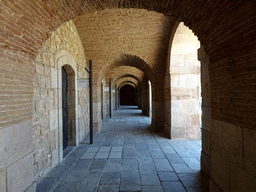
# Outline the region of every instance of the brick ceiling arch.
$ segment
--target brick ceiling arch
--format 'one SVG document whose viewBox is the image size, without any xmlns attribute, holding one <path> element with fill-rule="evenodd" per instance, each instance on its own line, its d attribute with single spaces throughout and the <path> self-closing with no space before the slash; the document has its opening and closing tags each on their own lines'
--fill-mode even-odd
<svg viewBox="0 0 256 192">
<path fill-rule="evenodd" d="M 184 22 L 198 37 L 212 61 L 215 61 L 226 58 L 234 57 L 242 51 L 246 54 L 256 49 L 250 42 L 256 42 L 255 37 L 248 37 L 255 29 L 255 16 L 256 1 L 212 1 L 192 0 L 188 1 L 172 0 L 157 1 L 155 0 L 117 0 L 113 1 L 109 0 L 103 1 L 67 0 L 56 1 L 58 0 L 44 0 L 23 1 L 3 0 L 0 5 L 1 15 L 0 14 L 2 28 L 1 39 L 1 47 L 5 49 L 10 49 L 13 51 L 19 51 L 27 53 L 35 58 L 38 49 L 42 46 L 43 42 L 50 36 L 51 32 L 60 26 L 61 24 L 84 14 L 106 9 L 121 8 L 133 8 L 144 9 L 161 13 L 176 20 Z M 240 45 L 240 41 L 246 36 L 249 41 Z"/>
<path fill-rule="evenodd" d="M 128 66 L 131 67 L 136 68 L 145 73 L 148 78 L 153 82 L 153 72 L 146 62 L 140 58 L 136 56 L 132 55 L 125 54 L 121 55 L 110 65 L 107 65 L 103 66 L 103 68 L 99 74 L 99 77 L 101 77 L 105 76 L 106 72 L 106 71 L 110 71 L 118 67 L 124 66 Z M 98 79 L 98 83 L 102 82 L 100 81 L 102 80 Z"/>
<path fill-rule="evenodd" d="M 129 80 L 130 81 L 134 82 L 135 85 L 139 87 L 140 85 L 141 87 L 141 82 L 136 76 L 130 75 L 129 76 L 125 76 L 118 78 L 115 82 L 117 85 L 118 86 L 122 83 Z"/>
<path fill-rule="evenodd" d="M 139 84 L 141 84 L 141 80 L 136 76 L 131 74 L 127 74 L 119 76 L 113 81 L 116 82 L 123 79 L 124 78 L 125 78 L 129 77 L 134 79 L 138 81 Z"/>
<path fill-rule="evenodd" d="M 108 81 L 110 77 L 111 78 L 113 83 L 114 83 L 119 79 L 123 77 L 132 77 L 136 79 L 141 82 L 145 74 L 140 70 L 134 67 L 126 66 L 119 66 L 107 72 L 104 78 L 105 78 L 106 81 Z"/>
<path fill-rule="evenodd" d="M 139 82 L 135 79 L 131 77 L 126 77 L 119 79 L 117 82 L 117 87 L 122 88 L 120 86 L 126 83 L 127 82 L 133 83 L 135 87 L 139 87 Z"/>
<path fill-rule="evenodd" d="M 134 85 L 134 82 L 129 81 L 125 81 L 121 83 L 120 83 L 118 87 L 119 87 L 120 90 L 123 86 L 127 85 L 130 85 L 135 88 L 137 87 L 135 83 Z"/>
</svg>

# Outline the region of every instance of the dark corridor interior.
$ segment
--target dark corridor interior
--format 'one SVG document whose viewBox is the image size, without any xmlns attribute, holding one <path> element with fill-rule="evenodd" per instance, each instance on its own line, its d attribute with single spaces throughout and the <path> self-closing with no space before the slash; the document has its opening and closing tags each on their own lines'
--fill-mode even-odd
<svg viewBox="0 0 256 192">
<path fill-rule="evenodd" d="M 136 90 L 133 86 L 129 85 L 123 85 L 125 86 L 121 87 L 120 92 L 120 105 L 130 105 L 134 106 L 137 105 L 136 98 Z"/>
</svg>

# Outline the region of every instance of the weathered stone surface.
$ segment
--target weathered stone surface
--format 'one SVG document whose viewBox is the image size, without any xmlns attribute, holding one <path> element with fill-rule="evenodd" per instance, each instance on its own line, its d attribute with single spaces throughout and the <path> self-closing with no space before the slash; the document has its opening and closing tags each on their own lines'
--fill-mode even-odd
<svg viewBox="0 0 256 192">
<path fill-rule="evenodd" d="M 208 155 L 212 154 L 211 153 L 211 133 L 209 131 L 202 129 L 202 151 Z"/>
<path fill-rule="evenodd" d="M 25 156 L 31 152 L 32 152 L 33 148 L 33 140 L 32 136 L 33 134 L 32 123 L 31 121 L 27 121 L 22 123 L 10 126 L 3 129 L 0 129 L 0 139 L 1 143 L 0 154 L 1 154 L 0 159 L 0 169 L 3 169 L 8 166 L 15 162 L 19 159 Z"/>
<path fill-rule="evenodd" d="M 50 131 L 54 130 L 58 128 L 58 110 L 56 109 L 51 110 L 49 111 L 50 121 Z"/>
<path fill-rule="evenodd" d="M 186 129 L 183 127 L 172 127 L 171 132 L 171 139 L 185 139 L 186 133 Z"/>
<path fill-rule="evenodd" d="M 30 153 L 30 154 L 19 160 L 7 168 L 7 181 L 8 191 L 12 192 L 13 191 L 24 191 L 33 183 L 34 179 L 33 177 L 34 173 L 33 162 L 34 162 L 32 153 Z"/>
<path fill-rule="evenodd" d="M 1 172 L 0 170 L 0 191 L 2 192 L 6 192 L 7 188 L 6 182 L 7 180 L 6 170 L 2 170 Z"/>
<path fill-rule="evenodd" d="M 256 177 L 253 176 L 247 172 L 236 165 L 232 163 L 231 162 L 230 171 L 230 191 L 235 192 L 245 191 L 252 192 L 256 191 Z"/>
<path fill-rule="evenodd" d="M 225 191 L 229 191 L 229 179 L 230 175 L 229 166 L 229 161 L 213 150 L 211 152 L 211 176 L 214 182 L 218 185 Z"/>
<path fill-rule="evenodd" d="M 211 134 L 212 148 L 219 153 L 220 153 L 225 157 L 230 160 L 238 164 L 242 165 L 243 148 L 242 139 L 242 129 L 239 127 L 223 122 L 215 120 L 213 126 L 211 130 Z"/>
<path fill-rule="evenodd" d="M 255 178 L 256 176 L 256 131 L 254 130 L 248 129 L 244 129 L 244 158 L 245 166 L 250 174 L 254 175 Z"/>
<path fill-rule="evenodd" d="M 201 161 L 200 163 L 201 167 L 201 171 L 206 175 L 209 177 L 210 177 L 211 171 L 211 157 L 204 153 L 204 151 L 202 151 L 201 154 Z"/>
<path fill-rule="evenodd" d="M 217 186 L 215 182 L 211 179 L 209 181 L 209 191 L 214 192 L 222 192 L 224 191 L 220 189 L 219 186 Z"/>
</svg>

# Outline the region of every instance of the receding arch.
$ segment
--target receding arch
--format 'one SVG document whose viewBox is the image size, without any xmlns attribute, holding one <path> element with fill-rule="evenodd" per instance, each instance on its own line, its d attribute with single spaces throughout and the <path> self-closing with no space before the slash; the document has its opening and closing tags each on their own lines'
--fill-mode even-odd
<svg viewBox="0 0 256 192">
<path fill-rule="evenodd" d="M 114 81 L 115 82 L 117 82 L 124 78 L 130 78 L 134 79 L 139 83 L 137 84 L 141 84 L 141 80 L 136 76 L 131 74 L 123 74 L 125 75 L 121 75 L 115 78 Z"/>
<path fill-rule="evenodd" d="M 119 90 L 120 89 L 125 85 L 129 85 L 134 87 L 135 88 L 136 88 L 136 84 L 134 82 L 130 81 L 125 81 L 121 83 L 118 85 Z"/>
<path fill-rule="evenodd" d="M 102 77 L 98 79 L 98 84 L 101 80 L 101 78 L 105 77 L 106 71 L 110 71 L 117 67 L 123 66 L 127 66 L 134 67 L 140 70 L 146 74 L 147 76 L 151 81 L 151 83 L 154 79 L 153 78 L 153 72 L 151 68 L 149 66 L 144 60 L 139 57 L 134 55 L 123 54 L 116 58 L 116 60 L 112 63 L 107 65 L 107 64 L 103 66 L 100 72 L 99 77 Z"/>
<path fill-rule="evenodd" d="M 115 85 L 116 83 L 119 88 L 121 85 L 122 84 L 125 82 L 130 82 L 134 84 L 136 86 L 140 87 L 141 85 L 141 81 L 136 78 L 135 78 L 132 76 L 126 76 L 122 77 L 116 80 L 115 83 Z"/>
</svg>

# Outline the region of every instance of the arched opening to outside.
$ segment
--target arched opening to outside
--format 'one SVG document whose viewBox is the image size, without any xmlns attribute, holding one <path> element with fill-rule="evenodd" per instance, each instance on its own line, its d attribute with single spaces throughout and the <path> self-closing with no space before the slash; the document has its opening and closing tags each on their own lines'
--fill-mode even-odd
<svg viewBox="0 0 256 192">
<path fill-rule="evenodd" d="M 125 85 L 121 87 L 120 92 L 120 105 L 128 105 L 135 106 L 137 105 L 136 98 L 136 90 L 133 86 L 129 85 Z"/>
<path fill-rule="evenodd" d="M 65 65 L 61 68 L 62 72 L 62 114 L 63 134 L 63 159 L 76 145 L 76 118 L 75 103 L 76 105 L 75 98 L 75 75 L 74 71 L 71 66 L 67 65 Z"/>
<path fill-rule="evenodd" d="M 200 62 L 197 58 L 197 51 L 200 46 L 198 39 L 189 28 L 182 23 L 180 23 L 177 29 L 172 43 L 171 56 L 170 66 L 171 84 L 171 139 L 184 139 L 188 140 L 191 139 L 201 139 L 200 129 L 201 121 L 201 77 Z"/>
</svg>

